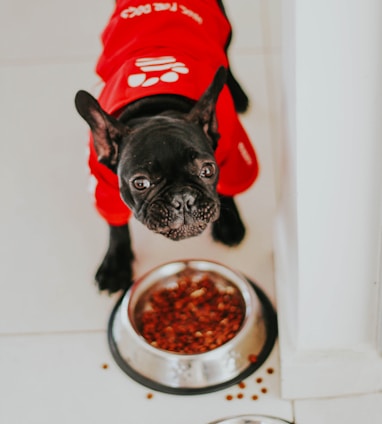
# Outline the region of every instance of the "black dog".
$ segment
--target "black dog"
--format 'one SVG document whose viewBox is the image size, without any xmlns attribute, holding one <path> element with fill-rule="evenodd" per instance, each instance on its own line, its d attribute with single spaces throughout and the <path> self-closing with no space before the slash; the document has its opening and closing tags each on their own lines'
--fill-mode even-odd
<svg viewBox="0 0 382 424">
<path fill-rule="evenodd" d="M 194 11 L 199 2 L 192 0 L 190 9 L 177 3 L 148 3 L 142 6 L 136 1 L 119 1 L 104 35 L 105 49 L 96 69 L 106 83 L 100 103 L 85 91 L 78 92 L 75 101 L 78 112 L 88 123 L 93 134 L 89 164 L 93 174 L 99 180 L 96 192 L 97 208 L 110 225 L 109 249 L 95 276 L 100 288 L 112 292 L 128 288 L 131 284 L 133 254 L 127 222 L 131 211 L 137 219 L 153 231 L 174 240 L 179 240 L 199 235 L 212 222 L 212 238 L 229 246 L 235 246 L 241 242 L 245 234 L 245 229 L 231 193 L 233 189 L 224 177 L 222 170 L 231 157 L 236 159 L 231 168 L 245 174 L 244 182 L 238 177 L 236 192 L 242 191 L 253 183 L 258 171 L 255 153 L 244 140 L 246 136 L 236 117 L 232 126 L 242 138 L 233 144 L 238 149 L 221 155 L 220 164 L 217 152 L 221 122 L 215 108 L 219 97 L 228 98 L 221 108 L 225 121 L 230 121 L 233 112 L 226 113 L 234 103 L 237 110 L 244 111 L 248 104 L 248 98 L 232 75 L 226 61 L 219 67 L 210 84 L 200 95 L 200 87 L 211 72 L 205 70 L 195 83 L 194 62 L 200 67 L 199 61 L 192 60 L 182 41 L 182 49 L 166 49 L 147 55 L 147 42 L 143 42 L 144 55 L 130 57 L 129 51 L 137 50 L 136 44 L 123 52 L 130 39 L 120 37 L 123 30 L 131 34 L 146 20 L 146 28 L 151 28 L 156 37 L 166 31 L 158 16 L 167 22 L 177 19 L 190 36 L 199 26 L 223 23 L 227 26 L 222 50 L 224 57 L 232 34 L 221 3 L 211 0 L 212 17 Z M 199 43 L 199 57 L 206 60 L 212 54 Z M 182 79 L 193 83 L 174 90 L 175 83 Z M 117 50 L 117 60 L 110 52 L 113 48 Z M 117 41 L 113 41 L 112 34 L 116 34 Z M 205 33 L 200 37 L 205 44 Z M 171 37 L 164 38 L 166 44 Z M 234 98 L 231 102 L 229 90 Z"/>
</svg>

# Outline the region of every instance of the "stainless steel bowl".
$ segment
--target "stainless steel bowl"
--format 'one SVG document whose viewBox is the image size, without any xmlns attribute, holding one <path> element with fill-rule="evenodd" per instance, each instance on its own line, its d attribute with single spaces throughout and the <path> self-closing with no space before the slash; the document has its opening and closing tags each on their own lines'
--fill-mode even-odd
<svg viewBox="0 0 382 424">
<path fill-rule="evenodd" d="M 285 420 L 273 417 L 260 415 L 241 415 L 237 416 L 228 418 L 226 418 L 208 423 L 211 424 L 290 424 L 290 422 Z"/>
<path fill-rule="evenodd" d="M 165 264 L 154 269 L 136 281 L 131 288 L 122 297 L 114 309 L 109 322 L 109 344 L 115 360 L 124 371 L 137 381 L 151 388 L 169 393 L 180 394 L 188 394 L 208 392 L 223 388 L 242 380 L 260 366 L 269 354 L 274 344 L 277 332 L 276 316 L 271 304 L 263 292 L 240 273 L 214 262 L 199 260 L 185 260 Z M 191 354 L 183 354 L 162 350 L 150 345 L 140 333 L 136 321 L 136 317 L 148 293 L 154 289 L 173 285 L 182 277 L 196 274 L 200 277 L 204 276 L 218 285 L 233 285 L 240 291 L 245 305 L 245 312 L 242 325 L 233 338 L 221 346 L 203 353 Z M 249 360 L 253 354 L 258 358 L 256 362 Z"/>
</svg>

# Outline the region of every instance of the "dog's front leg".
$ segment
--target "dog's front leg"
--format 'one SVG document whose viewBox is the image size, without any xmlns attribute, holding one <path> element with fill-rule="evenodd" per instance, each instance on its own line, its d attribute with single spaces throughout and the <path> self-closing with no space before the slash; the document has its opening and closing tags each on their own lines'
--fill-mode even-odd
<svg viewBox="0 0 382 424">
<path fill-rule="evenodd" d="M 243 113 L 247 110 L 249 105 L 249 101 L 248 97 L 245 92 L 232 73 L 231 69 L 228 67 L 227 81 L 227 85 L 231 93 L 234 102 L 235 108 L 238 113 Z"/>
<path fill-rule="evenodd" d="M 132 283 L 132 263 L 134 256 L 131 247 L 131 242 L 128 224 L 121 226 L 109 226 L 109 246 L 106 254 L 96 274 L 96 280 L 99 286 L 100 290 L 106 290 L 112 293 L 121 290 L 128 289 Z"/>
<path fill-rule="evenodd" d="M 233 197 L 219 195 L 221 204 L 220 211 L 220 215 L 217 221 L 212 224 L 212 235 L 214 240 L 222 243 L 228 246 L 235 246 L 241 243 L 245 235 L 245 227 L 243 223 Z"/>
</svg>

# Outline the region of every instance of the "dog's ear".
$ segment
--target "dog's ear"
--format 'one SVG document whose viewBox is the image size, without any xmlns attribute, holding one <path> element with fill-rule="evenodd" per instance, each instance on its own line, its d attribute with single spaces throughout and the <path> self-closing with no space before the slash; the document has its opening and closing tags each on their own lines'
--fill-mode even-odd
<svg viewBox="0 0 382 424">
<path fill-rule="evenodd" d="M 201 126 L 206 135 L 210 138 L 213 144 L 213 149 L 217 147 L 217 142 L 220 136 L 218 132 L 218 126 L 215 109 L 216 103 L 219 95 L 226 81 L 227 76 L 227 72 L 224 67 L 220 67 L 216 73 L 212 82 L 199 100 L 190 111 L 186 117 L 187 121 L 195 123 Z"/>
<path fill-rule="evenodd" d="M 85 91 L 77 91 L 75 98 L 75 105 L 78 112 L 85 120 L 89 125 L 93 135 L 94 145 L 98 158 L 99 162 L 107 166 L 112 170 L 115 171 L 118 159 L 119 146 L 123 136 L 128 133 L 128 128 L 103 110 L 95 98 Z"/>
</svg>

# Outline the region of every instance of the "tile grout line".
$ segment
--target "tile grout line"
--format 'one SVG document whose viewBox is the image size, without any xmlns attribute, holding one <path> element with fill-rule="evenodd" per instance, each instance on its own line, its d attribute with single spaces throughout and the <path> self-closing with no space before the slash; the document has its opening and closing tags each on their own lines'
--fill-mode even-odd
<svg viewBox="0 0 382 424">
<path fill-rule="evenodd" d="M 107 329 L 95 329 L 91 330 L 91 329 L 87 330 L 72 330 L 44 331 L 26 332 L 4 333 L 0 333 L 0 338 L 4 338 L 21 337 L 29 336 L 33 337 L 38 336 L 64 335 L 97 334 L 107 333 Z"/>
<path fill-rule="evenodd" d="M 96 55 L 92 56 L 72 57 L 57 57 L 51 58 L 47 57 L 27 58 L 20 58 L 0 59 L 0 67 L 25 66 L 37 66 L 64 65 L 68 65 L 89 64 L 87 63 L 96 64 Z M 234 55 L 263 55 L 267 56 L 281 53 L 279 47 L 272 47 L 270 48 L 266 47 L 261 49 L 236 48 Z"/>
<path fill-rule="evenodd" d="M 291 400 L 290 402 L 291 406 L 292 416 L 292 423 L 295 424 L 296 422 L 295 404 L 295 400 Z"/>
<path fill-rule="evenodd" d="M 95 56 L 72 57 L 68 56 L 69 57 L 56 57 L 52 58 L 46 57 L 25 58 L 3 59 L 0 60 L 0 67 L 25 66 L 39 66 L 64 65 L 74 65 L 91 63 L 95 63 Z"/>
<path fill-rule="evenodd" d="M 276 54 L 281 55 L 281 47 L 274 49 L 272 47 L 272 42 L 270 18 L 269 3 L 261 2 L 262 29 L 264 44 L 264 50 L 270 52 L 268 55 L 265 55 L 264 61 L 266 81 L 266 87 L 268 100 L 270 129 L 270 133 L 272 142 L 271 145 L 274 180 L 276 185 L 275 199 L 277 203 L 278 194 L 278 183 L 279 177 L 277 169 L 278 161 L 278 154 L 280 142 L 277 129 L 277 112 L 280 108 L 280 106 L 276 104 L 275 98 L 276 98 L 274 85 L 275 75 L 273 65 L 271 62 L 271 56 Z"/>
<path fill-rule="evenodd" d="M 262 35 L 263 39 L 264 51 L 268 53 L 264 55 L 264 60 L 265 76 L 269 118 L 269 128 L 272 146 L 271 150 L 272 154 L 273 175 L 276 187 L 275 202 L 277 202 L 277 184 L 278 179 L 277 164 L 277 147 L 279 143 L 278 137 L 276 112 L 279 106 L 277 106 L 274 83 L 275 75 L 272 62 L 272 57 L 276 55 L 281 55 L 281 47 L 276 48 L 272 47 L 272 42 L 270 18 L 269 3 L 265 2 L 260 2 L 261 11 Z M 295 400 L 288 400 L 290 405 L 292 416 L 292 423 L 296 423 Z M 279 367 L 281 367 L 281 360 L 279 359 Z M 280 379 L 281 377 L 281 368 L 280 369 Z"/>
</svg>

